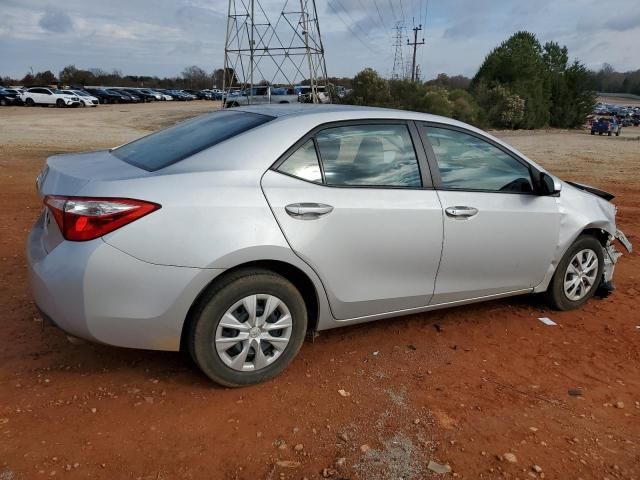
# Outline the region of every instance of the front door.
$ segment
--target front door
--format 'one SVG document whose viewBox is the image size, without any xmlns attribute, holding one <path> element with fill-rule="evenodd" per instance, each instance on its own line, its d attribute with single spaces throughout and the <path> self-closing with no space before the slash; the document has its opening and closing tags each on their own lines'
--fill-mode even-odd
<svg viewBox="0 0 640 480">
<path fill-rule="evenodd" d="M 436 174 L 435 182 L 444 211 L 444 231 L 443 252 L 432 303 L 437 304 L 452 302 L 531 289 L 543 280 L 557 248 L 560 224 L 560 214 L 556 197 L 536 195 L 530 164 L 498 145 L 476 134 L 462 130 L 425 125 L 420 128 Z"/>
<path fill-rule="evenodd" d="M 323 281 L 335 319 L 347 319 L 427 306 L 432 295 L 442 246 L 442 209 L 436 193 L 427 183 L 429 177 L 425 159 L 421 169 L 407 124 L 391 123 L 333 126 L 319 131 L 300 142 L 276 168 L 267 172 L 262 179 L 263 190 L 288 242 L 297 255 L 312 267 Z"/>
</svg>

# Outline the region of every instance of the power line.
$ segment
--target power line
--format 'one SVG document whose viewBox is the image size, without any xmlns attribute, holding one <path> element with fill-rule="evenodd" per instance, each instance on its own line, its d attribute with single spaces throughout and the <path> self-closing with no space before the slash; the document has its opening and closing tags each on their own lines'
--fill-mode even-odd
<svg viewBox="0 0 640 480">
<path fill-rule="evenodd" d="M 374 0 L 374 4 L 377 11 L 378 16 L 385 30 L 389 30 L 388 29 L 385 23 L 379 7 L 377 1 L 378 0 Z"/>
<path fill-rule="evenodd" d="M 351 27 L 344 19 L 340 14 L 340 13 L 334 6 L 330 0 L 328 3 L 329 8 L 337 15 L 351 34 L 365 47 L 370 51 L 375 54 L 379 53 L 372 49 Z"/>
<path fill-rule="evenodd" d="M 361 32 L 364 33 L 364 37 L 368 37 L 369 32 L 365 31 L 361 25 L 352 18 L 349 12 L 344 6 L 341 2 L 341 0 L 332 0 L 336 2 L 339 4 L 342 10 L 347 16 L 351 24 L 351 25 L 355 25 L 359 27 Z M 328 2 L 330 4 L 331 2 L 332 1 Z"/>
<path fill-rule="evenodd" d="M 389 4 L 390 5 L 393 17 L 393 20 L 395 21 L 399 20 L 396 17 L 395 8 L 394 10 L 393 4 L 391 0 L 388 0 Z"/>
</svg>

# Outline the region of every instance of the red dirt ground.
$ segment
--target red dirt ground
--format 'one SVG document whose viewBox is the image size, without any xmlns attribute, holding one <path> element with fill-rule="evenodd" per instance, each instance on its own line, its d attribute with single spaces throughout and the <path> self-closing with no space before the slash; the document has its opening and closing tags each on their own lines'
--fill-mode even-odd
<svg viewBox="0 0 640 480">
<path fill-rule="evenodd" d="M 625 255 L 617 265 L 615 294 L 606 299 L 593 299 L 581 311 L 554 313 L 532 297 L 508 299 L 324 332 L 312 343 L 308 341 L 290 368 L 281 377 L 260 386 L 234 390 L 214 386 L 181 354 L 127 350 L 85 343 L 71 344 L 59 329 L 43 328 L 27 291 L 24 249 L 26 234 L 41 208 L 34 190 L 34 179 L 47 155 L 60 149 L 54 140 L 61 132 L 53 132 L 47 146 L 0 145 L 0 312 L 0 479 L 79 478 L 110 479 L 241 479 L 270 478 L 416 479 L 438 477 L 426 467 L 431 460 L 451 466 L 453 472 L 442 477 L 475 478 L 640 479 L 640 304 L 639 295 L 640 258 L 637 253 Z M 583 133 L 534 132 L 504 135 L 526 153 L 562 174 L 578 170 L 576 177 L 616 193 L 620 226 L 640 248 L 639 143 L 592 139 Z M 606 160 L 619 163 L 618 173 L 598 176 L 590 166 Z M 536 319 L 545 315 L 559 324 L 549 328 Z M 602 156 L 601 148 L 617 152 L 615 157 Z M 510 463 L 503 454 L 514 453 L 518 462 Z M 583 396 L 568 395 L 576 387 Z"/>
</svg>

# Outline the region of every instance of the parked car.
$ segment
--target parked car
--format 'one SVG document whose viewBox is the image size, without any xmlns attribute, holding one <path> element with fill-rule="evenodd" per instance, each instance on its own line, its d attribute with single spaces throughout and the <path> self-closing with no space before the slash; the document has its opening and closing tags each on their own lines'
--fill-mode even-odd
<svg viewBox="0 0 640 480">
<path fill-rule="evenodd" d="M 83 107 L 89 106 L 96 107 L 99 103 L 99 99 L 81 90 L 60 90 L 64 93 L 70 95 L 74 95 L 78 97 Z"/>
<path fill-rule="evenodd" d="M 140 101 L 140 98 L 129 94 L 117 89 L 105 89 L 110 93 L 117 96 L 118 98 L 115 103 L 136 103 Z"/>
<path fill-rule="evenodd" d="M 91 95 L 99 99 L 99 103 L 106 104 L 119 103 L 122 101 L 121 96 L 111 92 L 112 91 L 102 88 L 85 88 L 85 91 Z"/>
<path fill-rule="evenodd" d="M 0 106 L 22 105 L 23 103 L 18 92 L 13 89 L 6 89 L 0 87 Z"/>
<path fill-rule="evenodd" d="M 602 117 L 592 123 L 591 128 L 591 135 L 595 135 L 597 133 L 600 135 L 606 134 L 611 137 L 614 132 L 616 136 L 619 136 L 621 131 L 622 126 L 620 124 L 617 120 L 615 116 L 612 116 L 608 118 Z"/>
<path fill-rule="evenodd" d="M 27 106 L 39 105 L 44 106 L 54 105 L 58 107 L 72 107 L 80 106 L 81 102 L 78 96 L 66 94 L 59 90 L 51 88 L 41 87 L 32 87 L 22 92 L 20 95 L 21 101 Z"/>
<path fill-rule="evenodd" d="M 278 94 L 277 90 L 272 87 L 264 86 L 257 86 L 252 88 L 246 89 L 241 92 L 237 95 L 229 95 L 225 100 L 224 104 L 226 108 L 237 107 L 242 105 L 279 104 L 299 103 L 299 96 L 297 93 L 289 94 Z"/>
<path fill-rule="evenodd" d="M 150 102 L 156 100 L 156 96 L 144 92 L 138 89 L 128 88 L 124 88 L 120 90 L 126 94 L 130 95 L 135 96 L 142 102 Z"/>
<path fill-rule="evenodd" d="M 137 89 L 140 91 L 153 96 L 156 100 L 160 101 L 164 99 L 162 93 L 149 89 L 143 88 L 145 89 Z"/>
<path fill-rule="evenodd" d="M 187 349 L 205 374 L 224 386 L 241 386 L 260 382 L 279 374 L 295 357 L 308 332 L 521 294 L 544 293 L 552 307 L 565 311 L 580 307 L 600 288 L 610 290 L 617 253 L 614 238 L 631 251 L 631 244 L 617 228 L 611 194 L 573 182 L 563 182 L 507 144 L 468 124 L 428 114 L 364 107 L 297 105 L 240 107 L 208 113 L 111 150 L 49 157 L 36 183 L 45 208 L 29 234 L 27 250 L 31 293 L 44 318 L 75 336 L 122 347 L 168 350 Z"/>
<path fill-rule="evenodd" d="M 191 96 L 180 91 L 171 89 L 172 90 L 162 90 L 163 94 L 170 96 L 175 100 L 180 101 L 188 101 L 193 99 L 192 96 Z"/>
<path fill-rule="evenodd" d="M 202 91 L 190 89 L 183 89 L 182 92 L 192 95 L 196 97 L 196 99 L 208 100 L 212 99 L 212 96 L 210 92 L 206 91 Z"/>
</svg>

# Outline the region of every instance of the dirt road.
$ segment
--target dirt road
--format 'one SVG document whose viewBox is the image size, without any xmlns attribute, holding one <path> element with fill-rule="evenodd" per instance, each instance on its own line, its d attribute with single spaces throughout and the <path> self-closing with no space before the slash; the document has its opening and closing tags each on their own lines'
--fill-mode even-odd
<svg viewBox="0 0 640 480">
<path fill-rule="evenodd" d="M 551 312 L 534 298 L 515 298 L 330 331 L 305 344 L 298 358 L 283 375 L 269 383 L 236 391 L 213 386 L 180 354 L 125 350 L 86 343 L 71 344 L 62 332 L 48 326 L 44 330 L 26 289 L 24 246 L 27 232 L 41 208 L 34 191 L 34 179 L 49 153 L 111 147 L 171 122 L 215 107 L 212 103 L 194 102 L 187 104 L 157 104 L 76 110 L 0 108 L 0 429 L 0 479 L 79 478 L 110 479 L 314 479 L 418 479 L 436 477 L 428 467 L 430 461 L 449 465 L 457 478 L 640 479 L 640 259 L 637 253 L 624 256 L 616 267 L 616 292 L 607 299 L 590 301 L 584 309 L 567 313 Z M 640 129 L 628 128 L 620 138 L 592 137 L 584 132 L 541 131 L 497 133 L 532 158 L 567 179 L 581 180 L 616 193 L 620 226 L 640 248 L 640 140 Z M 549 328 L 536 319 L 549 316 L 559 324 Z M 568 395 L 569 389 L 580 389 L 581 396 Z"/>
</svg>

